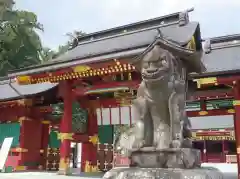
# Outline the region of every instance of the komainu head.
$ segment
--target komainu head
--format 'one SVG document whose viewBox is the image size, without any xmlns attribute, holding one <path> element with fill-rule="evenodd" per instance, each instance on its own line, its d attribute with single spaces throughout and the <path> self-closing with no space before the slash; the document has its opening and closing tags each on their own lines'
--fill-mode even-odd
<svg viewBox="0 0 240 179">
<path fill-rule="evenodd" d="M 141 67 L 142 79 L 147 83 L 152 83 L 156 82 L 169 81 L 169 79 L 173 72 L 173 58 L 174 58 L 170 52 L 161 48 L 159 45 L 156 45 L 148 52 L 144 56 L 142 60 L 142 69 Z"/>
</svg>

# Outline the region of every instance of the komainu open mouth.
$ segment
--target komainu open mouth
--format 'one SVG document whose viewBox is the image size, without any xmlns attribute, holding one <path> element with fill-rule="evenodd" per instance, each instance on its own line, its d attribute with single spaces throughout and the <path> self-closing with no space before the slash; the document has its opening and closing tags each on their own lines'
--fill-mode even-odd
<svg viewBox="0 0 240 179">
<path fill-rule="evenodd" d="M 158 69 L 159 70 L 155 70 L 151 72 L 148 72 L 146 69 L 143 73 L 142 71 L 142 78 L 148 80 L 154 80 L 161 79 L 163 75 L 161 71 Z"/>
</svg>

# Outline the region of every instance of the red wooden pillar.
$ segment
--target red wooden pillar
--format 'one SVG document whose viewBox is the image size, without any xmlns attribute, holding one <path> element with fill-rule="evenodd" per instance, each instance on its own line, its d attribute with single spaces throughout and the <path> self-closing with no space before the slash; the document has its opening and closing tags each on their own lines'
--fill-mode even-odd
<svg viewBox="0 0 240 179">
<path fill-rule="evenodd" d="M 84 172 L 89 172 L 87 171 L 86 170 L 86 164 L 90 164 L 90 168 L 97 168 L 97 144 L 94 142 L 97 142 L 98 138 L 98 128 L 96 111 L 94 107 L 90 106 L 90 107 L 88 110 L 88 127 L 89 143 L 83 143 L 82 146 L 82 150 L 81 167 L 81 171 Z"/>
<path fill-rule="evenodd" d="M 228 153 L 228 144 L 226 140 L 222 140 L 222 148 L 223 158 L 223 162 L 226 163 L 226 156 Z"/>
<path fill-rule="evenodd" d="M 41 163 L 39 169 L 46 169 L 46 165 L 47 153 L 48 149 L 49 137 L 49 133 L 50 121 L 45 120 L 43 121 L 42 122 L 42 133 L 41 148 Z"/>
<path fill-rule="evenodd" d="M 20 120 L 21 126 L 21 131 L 19 140 L 20 142 L 20 149 L 19 147 L 20 157 L 19 166 L 24 167 L 27 169 L 38 169 L 39 166 L 38 165 L 41 159 L 40 153 L 41 147 L 41 121 L 37 119 L 30 119 L 27 117 L 22 117 L 18 120 Z"/>
<path fill-rule="evenodd" d="M 206 146 L 206 142 L 207 141 L 203 140 L 203 162 L 208 162 L 207 155 L 207 146 L 206 148 L 207 144 Z"/>
<path fill-rule="evenodd" d="M 205 100 L 201 100 L 200 103 L 200 110 L 203 111 L 207 111 L 207 107 L 206 102 Z"/>
<path fill-rule="evenodd" d="M 59 174 L 63 174 L 65 175 L 69 173 L 70 166 L 71 142 L 73 134 L 72 133 L 72 89 L 71 82 L 69 81 L 65 81 L 60 83 L 60 94 L 63 98 L 64 108 L 64 110 L 60 125 L 60 131 L 59 136 L 58 136 L 61 141 L 60 152 L 60 159 L 59 170 Z"/>
<path fill-rule="evenodd" d="M 238 179 L 240 179 L 240 81 L 234 81 L 233 92 L 234 90 L 234 97 L 235 101 L 234 99 L 233 103 L 235 111 L 234 118 L 235 137 L 236 141 L 237 153 L 237 158 L 238 174 Z"/>
</svg>

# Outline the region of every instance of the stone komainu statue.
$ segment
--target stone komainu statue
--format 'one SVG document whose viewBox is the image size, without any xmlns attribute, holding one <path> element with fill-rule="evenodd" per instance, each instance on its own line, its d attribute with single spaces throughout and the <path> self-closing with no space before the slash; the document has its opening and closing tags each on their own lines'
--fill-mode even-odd
<svg viewBox="0 0 240 179">
<path fill-rule="evenodd" d="M 178 41 L 164 39 L 160 31 L 160 36 L 152 43 L 142 55 L 137 65 L 142 76 L 142 81 L 137 92 L 137 98 L 132 102 L 135 110 L 135 125 L 124 133 L 116 140 L 115 145 L 116 149 L 128 155 L 131 162 L 130 167 L 118 167 L 111 170 L 104 175 L 103 179 L 122 179 L 145 178 L 157 179 L 158 178 L 170 179 L 189 178 L 198 178 L 207 179 L 211 178 L 218 179 L 222 179 L 223 175 L 216 169 L 211 169 L 201 168 L 200 151 L 192 148 L 190 139 L 191 135 L 190 129 L 191 125 L 185 113 L 185 101 L 187 89 L 187 74 L 191 72 L 202 72 L 204 67 L 201 61 L 201 43 L 198 42 L 198 46 L 191 43 L 190 36 L 187 37 L 185 43 Z M 186 23 L 187 13 L 179 14 L 179 25 L 182 26 Z M 177 32 L 181 35 L 184 30 Z M 193 35 L 192 39 L 197 39 Z M 185 30 L 190 28 L 184 27 Z"/>
<path fill-rule="evenodd" d="M 187 89 L 186 68 L 184 62 L 180 59 L 182 55 L 190 53 L 189 51 L 180 52 L 182 48 L 171 50 L 171 44 L 166 45 L 166 43 L 160 40 L 150 47 L 142 56 L 141 60 L 138 61 L 138 65 L 142 76 L 142 81 L 137 92 L 137 97 L 133 102 L 134 111 L 137 117 L 136 117 L 134 126 L 130 129 L 122 134 L 115 142 L 115 149 L 123 154 L 129 155 L 129 151 L 137 150 L 143 147 L 153 147 L 157 150 L 171 148 L 187 148 L 191 147 L 191 130 L 190 132 L 191 125 L 185 113 L 185 101 Z"/>
</svg>

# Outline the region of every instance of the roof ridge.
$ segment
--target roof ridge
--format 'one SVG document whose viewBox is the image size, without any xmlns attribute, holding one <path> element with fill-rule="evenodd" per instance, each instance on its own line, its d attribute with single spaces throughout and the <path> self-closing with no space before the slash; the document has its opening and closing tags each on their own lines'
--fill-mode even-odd
<svg viewBox="0 0 240 179">
<path fill-rule="evenodd" d="M 141 32 L 157 29 L 169 26 L 178 24 L 178 20 L 177 22 L 173 22 L 165 24 L 159 24 L 159 25 L 146 28 L 135 30 L 127 32 L 121 34 L 117 34 L 110 36 L 103 37 L 101 38 L 88 41 L 84 41 L 79 43 L 78 46 L 75 47 L 75 48 L 81 45 L 90 43 L 99 41 L 113 38 L 120 37 L 122 36 L 129 35 Z"/>
<path fill-rule="evenodd" d="M 202 39 L 203 42 L 209 40 L 211 41 L 211 44 L 226 42 L 237 40 L 240 40 L 240 34 L 232 34 L 230 35 L 226 35 L 214 37 L 206 38 Z"/>
<path fill-rule="evenodd" d="M 169 14 L 168 14 L 161 16 L 153 18 L 152 18 L 145 20 L 135 22 L 124 25 L 122 25 L 107 29 L 98 31 L 83 35 L 77 37 L 79 42 L 82 40 L 96 36 L 102 34 L 106 34 L 115 31 L 127 30 L 127 29 L 136 27 L 142 25 L 156 21 L 163 21 L 167 19 L 174 18 L 175 18 L 177 22 L 179 20 L 179 16 L 181 12 L 191 12 L 195 9 L 193 8 L 182 11 L 177 12 Z"/>
</svg>

